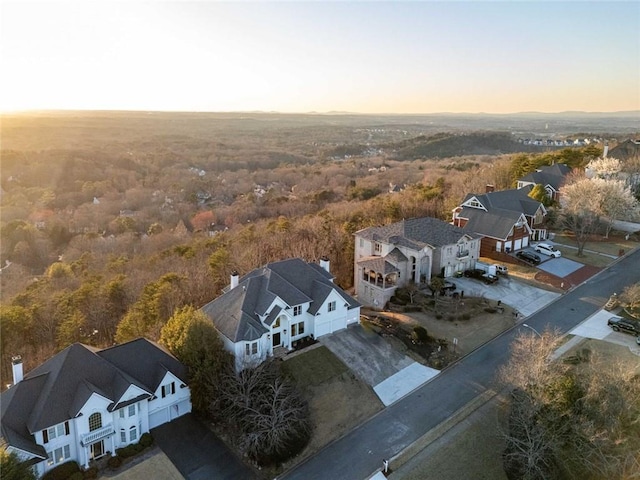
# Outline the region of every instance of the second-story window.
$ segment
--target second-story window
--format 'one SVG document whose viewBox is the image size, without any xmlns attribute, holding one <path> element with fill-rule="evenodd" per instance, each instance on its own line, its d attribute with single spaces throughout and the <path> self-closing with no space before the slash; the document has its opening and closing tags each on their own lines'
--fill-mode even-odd
<svg viewBox="0 0 640 480">
<path fill-rule="evenodd" d="M 102 420 L 101 413 L 97 412 L 92 414 L 89 418 L 89 430 L 92 431 L 102 428 Z"/>
<path fill-rule="evenodd" d="M 334 301 L 330 302 L 329 301 L 328 308 L 328 312 L 332 312 L 336 310 L 336 302 Z"/>
<path fill-rule="evenodd" d="M 297 316 L 301 315 L 302 311 L 302 306 L 294 306 L 293 309 L 293 316 Z"/>
<path fill-rule="evenodd" d="M 130 417 L 134 416 L 136 412 L 135 405 L 136 404 L 133 404 L 128 406 L 128 416 Z"/>
<path fill-rule="evenodd" d="M 382 251 L 382 245 L 380 243 L 376 242 L 374 245 L 374 251 L 376 254 L 380 254 Z"/>
</svg>

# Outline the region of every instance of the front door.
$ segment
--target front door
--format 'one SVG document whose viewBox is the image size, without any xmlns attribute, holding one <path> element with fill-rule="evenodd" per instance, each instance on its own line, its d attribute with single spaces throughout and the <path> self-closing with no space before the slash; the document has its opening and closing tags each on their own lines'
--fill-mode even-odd
<svg viewBox="0 0 640 480">
<path fill-rule="evenodd" d="M 102 440 L 91 445 L 91 459 L 96 459 L 102 457 L 104 454 L 104 445 L 103 440 Z"/>
<path fill-rule="evenodd" d="M 273 334 L 273 340 L 272 345 L 273 347 L 277 347 L 281 346 L 281 333 L 279 332 Z"/>
</svg>

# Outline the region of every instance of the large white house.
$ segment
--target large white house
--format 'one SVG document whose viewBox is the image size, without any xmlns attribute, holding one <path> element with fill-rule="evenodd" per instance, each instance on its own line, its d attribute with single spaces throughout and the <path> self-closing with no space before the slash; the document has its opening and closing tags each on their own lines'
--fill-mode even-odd
<svg viewBox="0 0 640 480">
<path fill-rule="evenodd" d="M 102 350 L 78 343 L 71 345 L 31 371 L 23 378 L 21 358 L 17 357 L 13 360 L 14 385 L 0 395 L 2 442 L 22 460 L 33 463 L 35 472 L 40 476 L 61 463 L 76 461 L 81 467 L 88 468 L 92 460 L 108 455 L 115 455 L 116 449 L 138 442 L 142 434 L 157 426 L 170 421 L 191 411 L 190 392 L 186 384 L 186 369 L 178 360 L 160 346 L 146 339 L 140 339 Z"/>
<path fill-rule="evenodd" d="M 355 233 L 354 268 L 354 284 L 358 300 L 363 304 L 382 308 L 394 294 L 397 288 L 412 282 L 426 284 L 430 282 L 432 275 L 451 276 L 456 272 L 472 268 L 479 257 L 480 236 L 435 218 L 423 217 L 406 220 L 383 226 L 366 228 Z"/>
<path fill-rule="evenodd" d="M 359 322 L 360 304 L 333 282 L 328 258 L 324 258 L 317 264 L 295 258 L 268 264 L 240 278 L 234 271 L 229 288 L 219 297 L 200 309 L 209 317 L 220 334 L 226 349 L 234 355 L 237 369 L 260 363 L 279 349 L 291 350 L 296 342 L 308 337 L 317 338 L 345 328 L 350 324 Z"/>
</svg>

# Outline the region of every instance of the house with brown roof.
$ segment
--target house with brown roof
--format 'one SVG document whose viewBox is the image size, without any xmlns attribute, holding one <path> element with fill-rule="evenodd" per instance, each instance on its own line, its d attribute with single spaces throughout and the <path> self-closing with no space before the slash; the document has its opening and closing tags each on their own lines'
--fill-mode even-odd
<svg viewBox="0 0 640 480">
<path fill-rule="evenodd" d="M 482 236 L 480 256 L 490 256 L 492 252 L 508 252 L 520 250 L 529 246 L 532 240 L 542 240 L 547 238 L 547 230 L 544 226 L 544 221 L 547 211 L 542 203 L 528 196 L 533 186 L 529 185 L 522 188 L 488 192 L 483 194 L 468 194 L 460 205 L 453 210 L 453 225 L 463 228 L 467 232 Z"/>
<path fill-rule="evenodd" d="M 395 293 L 396 289 L 412 282 L 418 284 L 429 284 L 433 275 L 451 276 L 456 272 L 472 268 L 479 257 L 480 241 L 479 235 L 435 218 L 423 217 L 404 220 L 388 225 L 363 229 L 355 233 L 354 268 L 354 284 L 358 300 L 363 304 L 376 307 L 383 307 Z"/>
<path fill-rule="evenodd" d="M 19 356 L 13 358 L 14 385 L 0 395 L 1 414 L 0 429 L 3 443 L 23 461 L 29 461 L 37 475 L 41 476 L 61 463 L 73 461 L 87 469 L 92 461 L 107 455 L 115 456 L 116 449 L 139 442 L 140 436 L 155 427 L 170 421 L 191 411 L 190 391 L 187 385 L 186 368 L 164 348 L 143 338 L 105 349 L 99 349 L 78 343 L 71 345 L 25 375 L 22 369 L 22 360 Z"/>
</svg>

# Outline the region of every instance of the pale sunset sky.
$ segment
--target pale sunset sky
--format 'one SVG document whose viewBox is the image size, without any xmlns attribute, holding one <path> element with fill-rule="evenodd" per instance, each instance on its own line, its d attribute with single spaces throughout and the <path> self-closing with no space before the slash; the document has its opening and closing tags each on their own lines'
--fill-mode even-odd
<svg viewBox="0 0 640 480">
<path fill-rule="evenodd" d="M 326 2 L 102 1 L 1 1 L 0 6 L 0 110 L 98 109 L 103 110 L 328 112 L 389 113 L 482 112 L 488 113 L 640 110 L 640 1 L 617 2 L 469 1 Z"/>
</svg>

